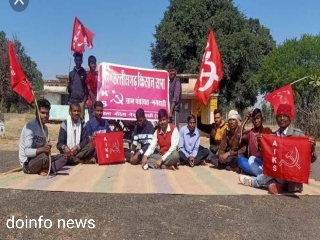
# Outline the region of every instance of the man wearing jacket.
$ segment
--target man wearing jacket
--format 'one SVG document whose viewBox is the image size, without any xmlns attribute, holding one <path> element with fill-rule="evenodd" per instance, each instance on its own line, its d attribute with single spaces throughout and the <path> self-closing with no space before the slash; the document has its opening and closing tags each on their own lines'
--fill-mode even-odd
<svg viewBox="0 0 320 240">
<path fill-rule="evenodd" d="M 85 111 L 85 105 L 87 101 L 88 97 L 88 90 L 86 82 L 86 74 L 87 76 L 85 69 L 81 66 L 82 64 L 83 54 L 81 53 L 74 53 L 74 58 L 75 66 L 73 70 L 69 73 L 69 80 L 67 89 L 69 94 L 69 104 L 75 103 L 79 104 L 81 111 L 81 118 L 84 119 Z"/>
<path fill-rule="evenodd" d="M 80 113 L 81 111 L 79 103 L 72 103 L 70 107 L 69 113 L 70 115 L 61 125 L 58 138 L 57 149 L 62 153 L 66 154 L 68 159 L 68 164 L 72 164 L 85 163 L 91 164 L 96 163 L 96 159 L 93 157 L 95 149 L 93 143 L 89 139 L 85 125 L 84 121 L 80 117 Z"/>
</svg>

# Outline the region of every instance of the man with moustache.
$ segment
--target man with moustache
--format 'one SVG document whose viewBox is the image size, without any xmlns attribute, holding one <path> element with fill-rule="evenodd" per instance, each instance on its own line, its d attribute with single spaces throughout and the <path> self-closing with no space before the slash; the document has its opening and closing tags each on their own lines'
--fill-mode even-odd
<svg viewBox="0 0 320 240">
<path fill-rule="evenodd" d="M 212 162 L 214 166 L 220 168 L 224 168 L 229 171 L 231 170 L 234 171 L 239 172 L 238 163 L 238 157 L 243 155 L 246 150 L 246 146 L 241 143 L 240 144 L 241 124 L 241 118 L 236 110 L 231 110 L 228 114 L 228 126 L 223 135 L 218 152 L 218 159 Z"/>
<path fill-rule="evenodd" d="M 182 88 L 180 78 L 176 77 L 177 72 L 175 66 L 171 63 L 169 66 L 169 95 L 170 107 L 169 118 L 170 122 L 174 124 L 177 128 L 179 131 L 179 114 L 181 106 L 181 100 Z"/>
<path fill-rule="evenodd" d="M 292 192 L 290 193 L 300 192 L 300 194 L 303 190 L 303 184 L 279 179 L 275 179 L 263 174 L 261 174 L 256 177 L 253 177 L 242 175 L 239 176 L 239 180 L 243 185 L 258 188 L 262 187 L 268 189 L 270 194 L 280 194 L 284 192 Z M 277 110 L 276 115 L 276 120 L 279 128 L 274 134 L 280 137 L 294 137 L 305 136 L 301 129 L 295 128 L 291 125 L 291 121 L 293 117 L 292 114 L 292 109 L 291 105 L 287 104 L 280 104 Z M 312 143 L 312 150 L 310 158 L 312 163 L 316 161 L 317 157 L 315 149 L 316 142 L 314 138 L 310 137 L 309 141 Z"/>
<path fill-rule="evenodd" d="M 93 143 L 89 139 L 86 128 L 85 123 L 82 118 L 80 118 L 81 109 L 79 103 L 74 103 L 70 105 L 68 118 L 62 123 L 60 128 L 57 146 L 57 149 L 62 153 L 66 154 L 68 158 L 68 164 L 77 164 L 79 163 L 92 164 L 96 163 L 96 159 L 93 156 L 95 151 Z"/>
<path fill-rule="evenodd" d="M 164 109 L 160 109 L 158 113 L 159 127 L 155 132 L 151 143 L 144 155 L 142 159 L 142 166 L 146 171 L 146 165 L 151 168 L 162 169 L 168 169 L 175 170 L 177 167 L 177 163 L 179 158 L 179 154 L 177 149 L 179 142 L 179 132 L 177 128 L 173 123 L 169 123 L 169 117 L 167 111 Z M 155 153 L 156 145 L 159 145 L 159 153 Z"/>
<path fill-rule="evenodd" d="M 48 129 L 46 125 L 49 119 L 49 114 L 51 107 L 50 102 L 46 99 L 39 99 L 37 103 L 39 110 L 39 115 L 37 110 L 35 119 L 30 121 L 26 124 L 22 130 L 20 138 L 19 147 L 19 156 L 20 164 L 22 165 L 24 173 L 31 174 L 39 174 L 44 177 L 48 172 L 49 168 L 49 155 L 51 152 L 52 145 L 49 140 L 47 143 Z M 64 154 L 59 154 L 55 156 L 51 156 L 52 164 L 51 171 L 55 172 L 62 168 L 67 162 L 67 156 Z M 41 125 L 42 124 L 45 134 L 45 136 L 42 130 Z"/>
</svg>

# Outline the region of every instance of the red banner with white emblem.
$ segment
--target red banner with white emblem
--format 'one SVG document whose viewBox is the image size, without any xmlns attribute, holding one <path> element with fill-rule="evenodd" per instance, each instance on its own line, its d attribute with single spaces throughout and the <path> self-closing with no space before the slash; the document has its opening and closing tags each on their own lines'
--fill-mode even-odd
<svg viewBox="0 0 320 240">
<path fill-rule="evenodd" d="M 85 50 L 85 45 L 87 45 L 90 49 L 93 48 L 93 39 L 95 35 L 95 34 L 83 25 L 80 20 L 76 17 L 75 17 L 73 30 L 71 46 L 71 50 L 75 52 L 78 52 L 83 53 Z"/>
<path fill-rule="evenodd" d="M 212 28 L 209 34 L 207 44 L 203 56 L 201 64 L 200 71 L 196 83 L 194 87 L 194 92 L 197 99 L 202 103 L 207 104 L 211 94 L 217 91 L 219 87 L 219 83 L 223 76 L 223 71 L 222 64 L 218 47 L 214 36 Z"/>
<path fill-rule="evenodd" d="M 274 135 L 266 134 L 262 134 L 261 141 L 262 154 L 263 162 L 263 174 L 272 177 L 289 181 L 303 183 L 307 183 L 308 185 L 309 180 L 311 161 L 312 145 L 308 137 L 281 137 Z"/>
<path fill-rule="evenodd" d="M 23 70 L 19 62 L 12 43 L 13 42 L 9 41 L 9 48 L 8 52 L 9 52 L 10 67 L 11 85 L 13 90 L 21 96 L 30 104 L 34 99 L 34 95 L 32 91 L 32 87 Z"/>
</svg>

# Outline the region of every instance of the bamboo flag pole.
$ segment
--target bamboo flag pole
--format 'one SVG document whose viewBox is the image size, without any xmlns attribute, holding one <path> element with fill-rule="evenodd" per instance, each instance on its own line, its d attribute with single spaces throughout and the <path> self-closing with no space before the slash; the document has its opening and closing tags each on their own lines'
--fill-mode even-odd
<svg viewBox="0 0 320 240">
<path fill-rule="evenodd" d="M 249 118 L 248 119 L 248 115 L 245 120 L 242 124 L 241 128 L 240 139 L 239 141 L 241 141 L 242 136 L 245 125 L 247 122 Z M 289 84 L 292 85 L 306 79 L 310 77 L 310 75 L 309 75 L 307 76 L 306 76 L 297 80 L 296 80 Z M 264 102 L 265 100 L 264 98 L 266 95 L 262 98 L 262 100 L 257 103 L 251 111 L 251 113 L 253 112 L 255 108 L 256 108 Z"/>
</svg>

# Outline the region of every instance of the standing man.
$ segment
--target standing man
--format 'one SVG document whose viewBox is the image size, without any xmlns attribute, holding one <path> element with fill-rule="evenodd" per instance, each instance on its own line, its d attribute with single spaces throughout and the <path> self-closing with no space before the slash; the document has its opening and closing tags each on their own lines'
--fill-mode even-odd
<svg viewBox="0 0 320 240">
<path fill-rule="evenodd" d="M 84 119 L 85 111 L 84 111 L 88 96 L 88 90 L 86 82 L 86 74 L 87 76 L 85 69 L 81 66 L 83 61 L 83 54 L 81 53 L 74 53 L 74 58 L 75 66 L 73 70 L 69 73 L 69 81 L 67 89 L 69 94 L 69 104 L 71 104 L 76 103 L 80 105 L 81 113 L 81 118 Z"/>
<path fill-rule="evenodd" d="M 86 82 L 88 90 L 88 99 L 87 103 L 89 116 L 89 120 L 93 118 L 93 107 L 96 101 L 97 93 L 97 84 L 98 74 L 96 71 L 96 60 L 95 56 L 90 55 L 88 59 L 88 65 L 90 70 L 87 75 L 86 80 Z"/>
<path fill-rule="evenodd" d="M 39 99 L 37 103 L 39 110 L 39 115 L 36 111 L 36 118 L 30 121 L 26 124 L 22 130 L 20 138 L 19 147 L 19 156 L 20 164 L 22 165 L 24 173 L 31 174 L 39 174 L 44 176 L 48 173 L 49 167 L 49 155 L 51 152 L 52 144 L 45 139 L 48 135 L 48 129 L 46 125 L 49 119 L 49 114 L 51 107 L 50 102 L 46 99 Z M 67 156 L 63 154 L 58 154 L 60 155 L 52 156 L 52 172 L 55 172 L 62 168 L 67 162 Z M 41 128 L 42 123 L 44 130 L 45 136 Z"/>
<path fill-rule="evenodd" d="M 176 77 L 177 72 L 175 67 L 172 63 L 169 66 L 169 93 L 170 109 L 169 118 L 170 122 L 174 124 L 177 128 L 179 131 L 179 114 L 181 106 L 181 100 L 182 88 L 180 78 Z"/>
</svg>

